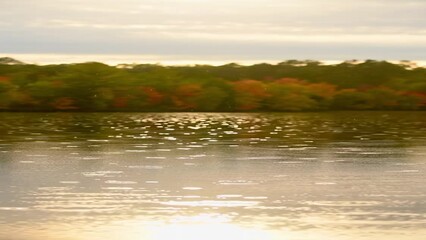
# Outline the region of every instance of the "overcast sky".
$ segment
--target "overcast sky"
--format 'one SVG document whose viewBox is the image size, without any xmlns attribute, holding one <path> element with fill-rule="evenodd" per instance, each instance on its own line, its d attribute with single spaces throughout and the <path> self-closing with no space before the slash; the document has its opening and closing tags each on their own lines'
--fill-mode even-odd
<svg viewBox="0 0 426 240">
<path fill-rule="evenodd" d="M 426 60 L 426 0 L 0 0 L 0 51 L 1 55 L 26 54 L 50 55 L 48 54 L 154 56 L 159 59 L 230 60 L 273 60 L 296 59 L 336 60 L 351 59 L 393 59 Z"/>
</svg>

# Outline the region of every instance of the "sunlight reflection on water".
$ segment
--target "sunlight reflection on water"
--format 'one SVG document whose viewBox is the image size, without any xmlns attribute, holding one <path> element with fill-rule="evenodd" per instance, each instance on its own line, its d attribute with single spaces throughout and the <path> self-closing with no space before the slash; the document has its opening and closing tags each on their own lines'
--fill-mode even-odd
<svg viewBox="0 0 426 240">
<path fill-rule="evenodd" d="M 423 176 L 426 169 L 426 113 L 347 113 L 251 114 L 174 113 L 160 114 L 64 114 L 0 114 L 0 239 L 63 239 L 67 240 L 124 239 L 170 240 L 175 239 L 217 239 L 308 240 L 312 239 L 365 240 L 384 238 L 388 240 L 422 240 L 426 232 L 426 180 Z"/>
</svg>

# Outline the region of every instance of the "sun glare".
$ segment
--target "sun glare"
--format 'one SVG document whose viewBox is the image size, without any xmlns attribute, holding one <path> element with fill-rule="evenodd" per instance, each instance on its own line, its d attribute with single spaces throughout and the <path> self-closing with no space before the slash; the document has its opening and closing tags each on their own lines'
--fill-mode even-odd
<svg viewBox="0 0 426 240">
<path fill-rule="evenodd" d="M 239 227 L 228 224 L 220 223 L 222 224 L 216 223 L 218 224 L 206 224 L 170 225 L 165 227 L 161 229 L 152 236 L 152 240 L 168 240 L 175 239 L 198 240 L 203 239 L 207 240 L 228 239 L 244 239 L 248 240 L 253 239 L 271 239 L 266 232 L 257 231 L 244 229 Z"/>
<path fill-rule="evenodd" d="M 274 239 L 271 233 L 257 229 L 251 229 L 233 224 L 219 217 L 219 218 L 208 215 L 200 215 L 200 216 L 177 219 L 176 222 L 161 226 L 156 226 L 149 229 L 150 234 L 148 234 L 150 240 L 169 240 L 174 239 L 197 240 L 203 239 L 204 240 L 231 239 L 257 240 L 262 239 Z"/>
</svg>

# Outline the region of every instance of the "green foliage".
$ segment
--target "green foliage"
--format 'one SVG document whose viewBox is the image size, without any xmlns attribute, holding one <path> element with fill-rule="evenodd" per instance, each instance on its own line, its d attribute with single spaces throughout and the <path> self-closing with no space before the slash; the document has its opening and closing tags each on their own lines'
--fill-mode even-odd
<svg viewBox="0 0 426 240">
<path fill-rule="evenodd" d="M 324 99 L 327 98 L 327 92 L 322 90 L 321 84 L 309 84 L 305 82 L 294 79 L 282 79 L 272 83 L 268 85 L 268 93 L 270 94 L 267 100 L 267 104 L 266 108 L 275 111 L 299 111 L 320 110 L 322 107 Z"/>
<path fill-rule="evenodd" d="M 319 62 L 310 60 L 301 61 L 289 60 L 275 65 L 263 63 L 250 66 L 243 66 L 233 63 L 220 66 L 197 65 L 193 66 L 166 66 L 146 64 L 138 65 L 122 65 L 113 67 L 100 63 L 89 63 L 43 66 L 19 64 L 10 65 L 0 64 L 0 110 L 5 111 L 311 111 L 334 110 L 426 110 L 426 68 L 413 68 L 411 63 L 392 64 L 388 62 L 370 60 L 363 62 L 349 61 L 335 65 L 324 65 Z"/>
</svg>

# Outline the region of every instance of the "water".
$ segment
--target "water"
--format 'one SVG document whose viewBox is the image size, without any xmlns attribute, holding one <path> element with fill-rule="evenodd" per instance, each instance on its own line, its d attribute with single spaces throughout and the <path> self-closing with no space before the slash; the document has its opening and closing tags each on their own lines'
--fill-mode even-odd
<svg viewBox="0 0 426 240">
<path fill-rule="evenodd" d="M 0 239 L 62 239 L 66 240 L 135 239 L 153 240 L 184 239 L 226 239 L 299 240 L 322 239 L 344 240 L 373 239 L 424 240 L 426 235 L 426 112 L 344 112 L 338 113 L 238 114 L 222 113 L 174 113 L 156 114 L 120 113 L 25 113 L 0 113 Z"/>
</svg>

